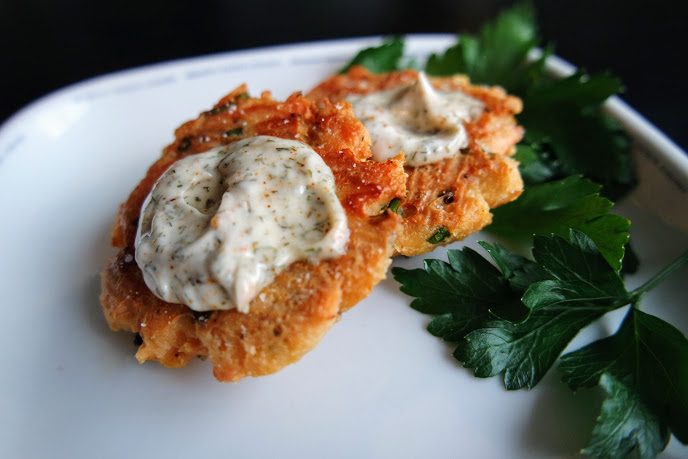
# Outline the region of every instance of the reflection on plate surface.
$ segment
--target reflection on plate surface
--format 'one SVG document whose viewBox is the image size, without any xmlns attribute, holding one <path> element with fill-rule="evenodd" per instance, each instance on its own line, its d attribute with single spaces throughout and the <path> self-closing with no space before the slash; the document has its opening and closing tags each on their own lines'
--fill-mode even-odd
<svg viewBox="0 0 688 459">
<path fill-rule="evenodd" d="M 117 208 L 173 136 L 173 129 L 209 107 L 227 92 L 245 81 L 254 95 L 269 88 L 277 99 L 310 87 L 345 63 L 357 50 L 378 40 L 357 39 L 238 52 L 161 64 L 93 79 L 51 94 L 16 114 L 0 128 L 0 210 L 5 222 L 0 246 L 3 262 L 0 284 L 4 297 L 4 329 L 0 343 L 3 364 L 0 447 L 2 457 L 121 457 L 128 455 L 227 457 L 307 456 L 494 457 L 571 456 L 585 443 L 598 413 L 599 394 L 593 391 L 573 395 L 553 371 L 535 390 L 506 393 L 498 379 L 478 380 L 451 358 L 451 348 L 425 332 L 428 317 L 413 311 L 393 280 L 383 281 L 369 298 L 345 315 L 318 347 L 299 362 L 274 375 L 228 385 L 215 382 L 208 362 L 196 361 L 184 369 L 170 370 L 153 363 L 137 365 L 132 334 L 110 332 L 100 312 L 98 271 L 113 252 L 109 244 L 109 230 Z M 688 163 L 685 154 L 619 100 L 611 102 L 608 110 L 626 125 L 638 146 L 642 183 L 630 199 L 616 210 L 633 221 L 632 239 L 643 264 L 639 273 L 628 279 L 629 287 L 636 287 L 688 247 L 687 209 Z M 678 304 L 688 296 L 688 285 L 677 274 L 644 300 L 649 310 L 687 332 L 688 315 Z M 446 48 L 452 36 L 417 36 L 408 39 L 409 53 L 420 56 Z M 623 311 L 584 331 L 590 337 L 613 332 Z M 666 457 L 686 457 L 688 449 L 672 439 Z M 395 260 L 397 266 L 420 267 L 422 258 Z M 567 63 L 554 59 L 553 72 L 567 72 Z M 465 243 L 481 252 L 475 241 L 490 238 L 476 234 Z M 430 256 L 443 258 L 445 249 L 439 249 Z"/>
</svg>

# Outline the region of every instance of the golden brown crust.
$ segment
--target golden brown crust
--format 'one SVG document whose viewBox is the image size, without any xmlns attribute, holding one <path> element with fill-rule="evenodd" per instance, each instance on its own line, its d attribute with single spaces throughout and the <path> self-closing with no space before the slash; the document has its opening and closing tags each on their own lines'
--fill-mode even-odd
<svg viewBox="0 0 688 459">
<path fill-rule="evenodd" d="M 452 234 L 440 243 L 445 244 L 462 239 L 479 230 L 491 222 L 490 209 L 513 200 L 520 195 L 523 186 L 516 161 L 510 158 L 523 134 L 523 129 L 517 125 L 514 116 L 522 110 L 521 99 L 507 94 L 502 88 L 471 85 L 466 76 L 456 76 L 445 78 L 430 78 L 431 83 L 439 90 L 459 90 L 483 102 L 486 108 L 480 117 L 465 124 L 470 143 L 459 156 L 419 167 L 406 167 L 408 193 L 400 205 L 404 217 L 395 245 L 396 252 L 409 256 L 426 253 L 438 245 L 427 240 L 443 226 Z M 349 94 L 364 94 L 384 90 L 411 83 L 417 78 L 417 71 L 407 70 L 378 75 L 369 72 L 361 67 L 353 67 L 348 73 L 331 77 L 317 86 L 306 96 L 314 100 L 342 101 Z"/>
<path fill-rule="evenodd" d="M 400 159 L 379 163 L 365 160 L 370 156 L 368 133 L 345 102 L 337 106 L 325 101 L 314 103 L 296 93 L 284 102 L 272 100 L 268 92 L 255 99 L 244 97 L 246 89 L 243 85 L 221 100 L 214 109 L 181 126 L 175 133 L 176 138 L 121 207 L 112 234 L 113 245 L 122 249 L 103 270 L 101 303 L 111 329 L 138 332 L 144 340 L 137 354 L 138 361 L 155 360 L 169 367 L 185 366 L 195 355 L 211 359 L 216 378 L 221 381 L 236 381 L 244 377 L 270 374 L 297 360 L 318 343 L 340 315 L 367 295 L 376 283 L 386 275 L 399 218 L 384 209 L 389 201 L 404 194 L 405 173 Z M 317 151 L 334 172 L 338 195 L 346 211 L 351 235 L 346 255 L 316 264 L 296 262 L 283 272 L 250 303 L 250 313 L 244 314 L 235 310 L 195 313 L 185 306 L 164 302 L 153 295 L 145 284 L 140 270 L 133 260 L 133 247 L 141 204 L 160 175 L 177 159 L 224 144 L 255 135 L 271 135 L 305 142 Z M 235 133 L 237 128 L 242 128 L 241 136 L 227 137 L 228 130 Z"/>
</svg>

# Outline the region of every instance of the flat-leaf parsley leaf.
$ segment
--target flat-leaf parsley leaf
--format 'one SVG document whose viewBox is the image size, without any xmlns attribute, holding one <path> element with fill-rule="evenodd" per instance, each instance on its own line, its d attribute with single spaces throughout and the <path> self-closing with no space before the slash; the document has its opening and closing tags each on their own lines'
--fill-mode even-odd
<svg viewBox="0 0 688 459">
<path fill-rule="evenodd" d="M 605 258 L 617 271 L 621 268 L 624 255 L 624 246 L 629 238 L 630 221 L 620 216 L 607 213 L 614 207 L 612 202 L 598 195 L 601 186 L 579 176 L 572 176 L 564 179 L 530 187 L 516 200 L 493 210 L 494 220 L 487 230 L 502 236 L 524 240 L 529 240 L 535 234 L 542 235 L 557 234 L 563 237 L 567 237 L 571 228 L 586 233 L 595 243 Z"/>
<path fill-rule="evenodd" d="M 574 390 L 601 384 L 608 394 L 591 439 L 583 453 L 599 456 L 619 456 L 637 448 L 643 458 L 653 456 L 665 447 L 671 431 L 682 443 L 688 441 L 688 341 L 682 333 L 663 320 L 636 309 L 642 296 L 675 271 L 688 264 L 688 251 L 641 287 L 629 292 L 616 269 L 609 265 L 592 240 L 583 233 L 572 230 L 568 240 L 558 236 L 534 236 L 532 261 L 510 251 L 498 244 L 481 243 L 498 267 L 494 266 L 472 249 L 448 250 L 449 263 L 438 260 L 424 260 L 425 269 L 408 270 L 395 267 L 392 272 L 404 292 L 415 297 L 411 306 L 422 312 L 435 315 L 427 326 L 431 333 L 445 340 L 458 343 L 453 355 L 479 377 L 503 376 L 506 389 L 532 388 L 538 383 L 581 329 L 610 311 L 631 304 L 625 320 L 616 335 L 595 342 L 562 358 L 561 370 L 567 383 Z"/>
<path fill-rule="evenodd" d="M 373 73 L 385 73 L 401 69 L 401 62 L 404 52 L 404 41 L 400 38 L 392 38 L 385 41 L 382 45 L 366 48 L 360 51 L 345 67 L 341 69 L 340 73 L 346 73 L 352 66 L 359 65 L 364 67 Z"/>
<path fill-rule="evenodd" d="M 570 242 L 556 235 L 551 237 L 535 236 L 532 262 L 498 246 L 484 245 L 501 268 L 501 273 L 469 248 L 448 251 L 449 264 L 436 260 L 425 260 L 425 270 L 392 269 L 395 279 L 402 283 L 401 291 L 416 297 L 411 306 L 424 313 L 441 314 L 431 321 L 428 330 L 446 340 L 460 342 L 453 355 L 479 377 L 489 377 L 504 373 L 506 389 L 530 388 L 538 383 L 570 342 L 581 329 L 607 312 L 628 302 L 627 293 L 617 272 L 607 263 L 591 240 L 583 233 L 571 231 Z M 529 315 L 523 308 L 530 309 Z"/>
<path fill-rule="evenodd" d="M 562 363 L 559 368 L 572 390 L 594 386 L 601 382 L 604 375 L 614 378 L 611 389 L 604 387 L 609 393 L 608 406 L 603 405 L 601 418 L 593 431 L 593 437 L 586 449 L 597 455 L 610 455 L 614 449 L 626 444 L 630 448 L 637 443 L 641 450 L 648 447 L 650 457 L 665 448 L 669 429 L 684 443 L 688 442 L 688 340 L 680 331 L 663 320 L 634 308 L 630 308 L 618 331 L 610 337 L 600 340 L 562 357 Z M 634 424 L 640 422 L 646 426 L 645 430 L 628 428 L 629 421 L 620 416 L 614 417 L 607 411 L 614 410 L 619 401 L 615 398 L 630 399 L 636 406 Z M 632 444 L 625 438 L 630 431 L 634 435 Z M 641 435 L 651 436 L 649 446 Z"/>
</svg>

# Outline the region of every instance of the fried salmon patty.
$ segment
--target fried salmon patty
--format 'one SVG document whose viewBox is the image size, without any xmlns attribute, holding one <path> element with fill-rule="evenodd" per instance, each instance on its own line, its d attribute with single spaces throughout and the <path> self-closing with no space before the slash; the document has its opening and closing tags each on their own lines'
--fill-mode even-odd
<svg viewBox="0 0 688 459">
<path fill-rule="evenodd" d="M 384 162 L 370 161 L 370 137 L 347 103 L 313 102 L 296 93 L 283 102 L 273 100 L 268 92 L 257 98 L 248 98 L 245 86 L 241 86 L 218 102 L 215 107 L 176 129 L 174 142 L 166 148 L 120 209 L 112 233 L 112 244 L 121 250 L 114 258 L 108 261 L 102 274 L 101 304 L 111 329 L 137 332 L 143 340 L 136 355 L 138 361 L 155 360 L 168 367 L 184 367 L 194 356 L 209 357 L 215 377 L 221 381 L 237 381 L 244 377 L 270 374 L 299 359 L 316 345 L 341 314 L 366 296 L 386 274 L 400 217 L 387 210 L 390 201 L 405 194 L 405 175 L 402 160 L 397 158 Z M 251 301 L 248 314 L 235 309 L 198 313 L 184 305 L 165 302 L 151 293 L 137 264 L 133 259 L 135 238 L 142 204 L 158 179 L 178 159 L 259 134 L 304 142 L 315 150 L 333 171 L 337 195 L 346 212 L 350 235 L 346 253 L 338 258 L 324 260 L 316 264 L 300 261 L 293 263 Z"/>
<path fill-rule="evenodd" d="M 460 91 L 482 102 L 485 108 L 480 116 L 464 123 L 468 136 L 468 146 L 457 155 L 434 163 L 415 167 L 406 166 L 407 180 L 407 193 L 398 208 L 403 218 L 395 244 L 395 252 L 409 256 L 425 253 L 432 250 L 439 244 L 446 244 L 466 237 L 488 225 L 492 218 L 490 209 L 516 199 L 524 187 L 518 169 L 518 163 L 510 157 L 515 151 L 515 146 L 523 136 L 523 128 L 517 125 L 514 116 L 523 109 L 520 98 L 508 95 L 502 88 L 471 85 L 468 77 L 460 76 L 429 79 L 435 89 L 445 91 Z M 412 83 L 419 76 L 416 70 L 399 71 L 386 74 L 373 74 L 362 67 L 354 66 L 348 73 L 332 76 L 315 87 L 306 97 L 316 101 L 325 99 L 335 102 L 340 101 L 351 95 L 362 95 L 394 88 Z"/>
</svg>

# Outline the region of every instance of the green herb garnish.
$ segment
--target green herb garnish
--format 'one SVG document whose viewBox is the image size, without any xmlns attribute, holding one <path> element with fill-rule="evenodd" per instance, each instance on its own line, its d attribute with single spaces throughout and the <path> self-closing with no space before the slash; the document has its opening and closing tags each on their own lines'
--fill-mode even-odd
<svg viewBox="0 0 688 459">
<path fill-rule="evenodd" d="M 401 198 L 394 198 L 394 199 L 390 201 L 388 208 L 389 208 L 391 212 L 395 213 L 399 213 L 399 206 L 401 202 Z"/>
<path fill-rule="evenodd" d="M 448 261 L 425 260 L 424 269 L 408 270 L 395 267 L 392 272 L 403 292 L 415 297 L 411 306 L 421 312 L 435 315 L 427 328 L 435 336 L 458 343 L 453 355 L 478 377 L 503 375 L 505 387 L 510 390 L 534 387 L 554 364 L 569 343 L 582 329 L 608 312 L 632 304 L 618 334 L 563 356 L 561 369 L 572 390 L 602 384 L 608 395 L 590 441 L 584 452 L 598 456 L 614 455 L 637 446 L 640 452 L 655 454 L 665 448 L 670 429 L 682 442 L 688 441 L 688 341 L 679 331 L 660 319 L 638 310 L 641 297 L 669 275 L 688 263 L 688 252 L 642 287 L 629 292 L 617 271 L 609 265 L 592 240 L 583 233 L 572 230 L 568 241 L 560 236 L 535 236 L 533 244 L 533 261 L 509 251 L 499 244 L 482 243 L 499 269 L 469 248 L 448 251 Z"/>
<path fill-rule="evenodd" d="M 227 137 L 241 136 L 243 133 L 243 128 L 241 127 L 240 127 L 233 129 L 229 130 L 224 133 L 224 136 Z"/>
<path fill-rule="evenodd" d="M 361 50 L 345 67 L 341 69 L 340 73 L 346 73 L 352 66 L 357 65 L 363 66 L 373 73 L 385 73 L 397 70 L 401 67 L 400 63 L 404 52 L 404 41 L 400 38 L 393 38 L 385 41 L 382 45 Z"/>
<path fill-rule="evenodd" d="M 242 92 L 236 96 L 233 100 L 227 102 L 219 106 L 217 106 L 206 112 L 209 115 L 214 116 L 224 112 L 228 110 L 233 105 L 237 102 L 243 100 L 249 99 L 250 95 L 246 92 Z"/>
<path fill-rule="evenodd" d="M 228 102 L 224 104 L 213 108 L 206 113 L 210 115 L 210 116 L 214 116 L 224 112 L 227 111 L 232 103 Z"/>
<path fill-rule="evenodd" d="M 581 174 L 602 184 L 604 195 L 617 198 L 627 193 L 636 183 L 630 152 L 630 142 L 618 123 L 601 112 L 601 105 L 605 100 L 621 91 L 622 86 L 618 79 L 606 74 L 591 76 L 582 71 L 559 81 L 546 73 L 545 61 L 552 51 L 551 47 L 545 50 L 540 58 L 533 60 L 529 58 L 538 43 L 534 11 L 530 3 L 526 2 L 504 12 L 494 22 L 486 24 L 477 36 L 464 35 L 442 55 L 431 55 L 425 70 L 432 75 L 467 74 L 475 84 L 497 84 L 522 98 L 524 103 L 524 112 L 517 119 L 525 127 L 526 135 L 521 145 L 530 148 L 528 181 L 538 183 L 575 174 Z M 531 170 L 537 167 L 540 173 L 533 175 Z"/>
<path fill-rule="evenodd" d="M 447 228 L 442 226 L 434 232 L 435 233 L 426 240 L 432 244 L 438 244 L 446 239 L 452 235 Z"/>
<path fill-rule="evenodd" d="M 505 12 L 495 21 L 484 26 L 477 36 L 463 34 L 459 40 L 442 55 L 431 54 L 425 68 L 428 74 L 440 76 L 448 76 L 456 74 L 467 74 L 474 84 L 498 84 L 511 91 L 531 82 L 532 78 L 527 74 L 537 66 L 528 60 L 528 54 L 537 45 L 537 41 L 533 10 L 529 3 L 525 3 Z"/>
<path fill-rule="evenodd" d="M 616 335 L 597 341 L 577 351 L 565 355 L 559 368 L 572 390 L 593 386 L 599 383 L 608 394 L 602 406 L 600 416 L 583 453 L 598 456 L 606 456 L 613 452 L 617 455 L 625 455 L 637 447 L 640 457 L 653 457 L 665 448 L 672 433 L 685 444 L 688 439 L 688 342 L 681 332 L 666 322 L 633 307 L 629 310 Z"/>
<path fill-rule="evenodd" d="M 618 271 L 621 267 L 621 261 L 624 256 L 624 246 L 629 238 L 628 232 L 631 221 L 617 215 L 607 214 L 613 206 L 612 202 L 598 195 L 601 186 L 579 176 L 572 176 L 565 179 L 537 185 L 526 189 L 518 199 L 493 210 L 494 220 L 487 230 L 501 236 L 523 240 L 530 240 L 534 234 L 543 235 L 557 234 L 563 237 L 568 237 L 571 228 L 588 234 L 611 266 Z"/>
<path fill-rule="evenodd" d="M 548 168 L 550 178 L 560 178 L 573 174 L 581 174 L 603 185 L 602 193 L 613 199 L 623 196 L 635 185 L 635 174 L 630 153 L 630 141 L 618 122 L 602 113 L 600 108 L 605 99 L 621 91 L 621 83 L 609 75 L 590 76 L 580 72 L 557 81 L 547 81 L 533 87 L 524 98 L 524 112 L 517 118 L 527 131 L 521 144 L 529 146 L 542 167 Z M 538 181 L 530 175 L 528 181 Z"/>
</svg>

